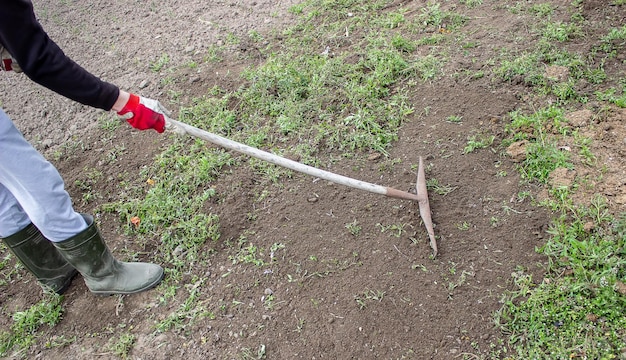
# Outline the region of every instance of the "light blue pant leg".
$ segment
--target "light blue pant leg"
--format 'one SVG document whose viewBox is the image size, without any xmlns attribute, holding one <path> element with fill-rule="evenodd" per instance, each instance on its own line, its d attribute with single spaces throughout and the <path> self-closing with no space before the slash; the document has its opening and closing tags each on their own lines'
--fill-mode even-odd
<svg viewBox="0 0 626 360">
<path fill-rule="evenodd" d="M 54 242 L 58 242 L 68 239 L 86 229 L 87 225 L 81 215 L 74 211 L 69 195 L 65 190 L 63 180 L 54 166 L 46 160 L 33 146 L 28 143 L 7 115 L 0 108 L 0 236 L 5 237 L 13 234 L 25 227 L 30 221 L 38 228 L 45 237 Z"/>
<path fill-rule="evenodd" d="M 11 193 L 0 183 L 0 237 L 7 237 L 21 230 L 30 224 L 31 220 Z"/>
</svg>

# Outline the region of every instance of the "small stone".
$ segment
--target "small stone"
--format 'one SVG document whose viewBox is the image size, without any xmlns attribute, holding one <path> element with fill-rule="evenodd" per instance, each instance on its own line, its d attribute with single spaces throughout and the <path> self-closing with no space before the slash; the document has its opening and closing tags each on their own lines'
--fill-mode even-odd
<svg viewBox="0 0 626 360">
<path fill-rule="evenodd" d="M 264 294 L 267 295 L 272 295 L 273 293 L 273 292 L 270 288 L 266 288 L 264 291 Z"/>
<path fill-rule="evenodd" d="M 183 252 L 183 248 L 182 246 L 178 246 L 174 249 L 173 254 L 174 256 L 178 256 L 182 254 Z"/>
<path fill-rule="evenodd" d="M 139 84 L 139 88 L 141 89 L 145 88 L 148 84 L 148 80 L 144 80 Z"/>
<path fill-rule="evenodd" d="M 308 202 L 313 203 L 317 202 L 318 201 L 318 197 L 311 197 L 307 199 Z"/>
</svg>

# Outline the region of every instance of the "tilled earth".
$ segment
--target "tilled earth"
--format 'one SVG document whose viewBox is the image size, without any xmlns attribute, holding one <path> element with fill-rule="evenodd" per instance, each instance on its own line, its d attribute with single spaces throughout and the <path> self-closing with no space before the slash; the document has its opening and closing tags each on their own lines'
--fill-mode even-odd
<svg viewBox="0 0 626 360">
<path fill-rule="evenodd" d="M 281 187 L 272 187 L 261 209 L 255 200 L 265 187 L 248 167 L 240 166 L 222 175 L 214 184 L 219 199 L 207 205 L 207 210 L 220 216 L 221 241 L 205 245 L 213 251 L 205 266 L 181 280 L 181 285 L 193 286 L 192 278 L 201 277 L 200 302 L 217 314 L 182 328 L 159 333 L 153 326 L 180 306 L 180 297 L 162 305 L 158 290 L 125 297 L 98 297 L 89 293 L 79 276 L 66 295 L 64 320 L 46 333 L 41 342 L 20 357 L 94 359 L 117 358 L 108 345 L 119 331 L 128 331 L 137 337 L 129 357 L 136 359 L 206 359 L 255 358 L 261 354 L 272 359 L 361 359 L 376 358 L 453 359 L 472 354 L 488 354 L 502 336 L 492 321 L 504 291 L 512 289 L 511 275 L 520 265 L 541 282 L 546 260 L 534 250 L 543 244 L 552 214 L 517 195 L 523 190 L 540 197 L 542 189 L 520 183 L 514 160 L 502 151 L 481 150 L 463 154 L 468 135 L 480 130 L 502 139 L 505 116 L 514 109 L 525 109 L 528 89 L 521 83 L 505 83 L 491 76 L 471 80 L 447 75 L 435 82 L 418 85 L 412 99 L 416 114 L 403 128 L 388 158 L 342 159 L 329 171 L 411 192 L 415 185 L 413 165 L 421 155 L 427 163 L 427 178 L 434 178 L 453 191 L 429 196 L 439 244 L 439 256 L 433 260 L 416 204 L 369 194 L 299 175 L 281 181 Z M 41 23 L 69 56 L 101 78 L 144 96 L 161 99 L 174 111 L 215 86 L 233 90 L 240 85 L 239 71 L 263 60 L 259 51 L 243 42 L 229 46 L 228 36 L 246 37 L 253 30 L 270 36 L 296 21 L 288 11 L 295 1 L 180 1 L 140 2 L 127 0 L 75 2 L 42 0 L 34 4 Z M 137 174 L 159 151 L 180 138 L 121 127 L 113 137 L 105 137 L 98 120 L 111 116 L 62 98 L 16 74 L 1 74 L 2 105 L 28 139 L 58 167 L 78 210 L 88 212 L 119 197 L 118 174 Z M 446 75 L 465 69 L 489 71 L 489 61 L 503 46 L 523 49 L 525 43 L 510 44 L 510 39 L 527 32 L 528 16 L 511 12 L 497 2 L 486 0 L 478 9 L 457 8 L 471 18 L 462 31 L 480 44 L 471 63 L 460 54 L 452 54 L 445 68 Z M 601 112 L 590 103 L 586 113 L 578 115 L 580 129 L 598 139 L 593 149 L 609 171 L 589 194 L 580 194 L 580 202 L 598 192 L 607 196 L 614 211 L 624 211 L 624 111 Z M 9 328 L 11 314 L 41 300 L 41 290 L 23 270 L 19 277 L 0 289 L 0 327 Z M 279 260 L 269 269 L 233 265 L 226 242 L 245 234 L 258 246 L 266 248 L 275 243 L 285 244 Z M 138 250 L 131 237 L 122 234 L 118 218 L 104 215 L 98 219 L 110 247 L 119 256 Z M 623 7 L 608 9 L 598 1 L 584 5 L 590 31 L 618 25 Z M 102 181 L 94 183 L 91 191 L 101 197 L 86 203 L 77 180 L 84 180 L 90 168 L 103 172 Z M 204 60 L 214 45 L 226 47 L 224 60 L 216 64 Z M 408 9 L 407 16 L 417 15 L 426 1 L 391 4 Z M 620 58 L 605 66 L 606 72 L 624 73 Z M 567 1 L 554 1 L 557 16 L 567 17 Z M 47 348 L 44 343 L 77 337 L 67 346 Z M 382 227 L 404 223 L 405 231 L 396 236 Z M 351 234 L 345 225 L 356 221 L 362 227 L 358 236 Z M 451 115 L 463 115 L 461 124 L 443 121 Z M 573 174 L 555 174 L 553 181 L 567 181 Z M 141 260 L 151 261 L 150 252 L 140 252 Z M 583 39 L 573 45 L 588 50 Z M 162 69 L 154 69 L 159 61 L 168 63 Z M 253 222 L 247 216 L 251 211 L 258 215 Z M 267 296 L 273 296 L 272 306 L 267 306 Z M 105 160 L 114 152 L 116 162 Z M 184 66 L 194 60 L 199 67 Z M 390 166 L 390 159 L 403 160 Z"/>
</svg>

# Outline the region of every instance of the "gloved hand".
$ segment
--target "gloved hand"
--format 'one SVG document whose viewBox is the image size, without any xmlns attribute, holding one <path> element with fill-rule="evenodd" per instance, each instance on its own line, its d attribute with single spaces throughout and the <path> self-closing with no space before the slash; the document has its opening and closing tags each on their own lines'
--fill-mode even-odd
<svg viewBox="0 0 626 360">
<path fill-rule="evenodd" d="M 160 133 L 164 132 L 165 126 L 165 116 L 169 116 L 169 111 L 162 106 L 159 101 L 138 96 L 134 94 L 130 94 L 130 98 L 124 107 L 117 114 L 126 119 L 130 125 L 139 130 L 153 129 Z"/>
</svg>

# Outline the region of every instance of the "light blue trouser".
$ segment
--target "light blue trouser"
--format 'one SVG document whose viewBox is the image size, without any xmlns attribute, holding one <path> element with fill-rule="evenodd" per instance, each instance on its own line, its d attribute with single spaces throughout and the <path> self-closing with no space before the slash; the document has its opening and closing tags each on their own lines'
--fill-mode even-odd
<svg viewBox="0 0 626 360">
<path fill-rule="evenodd" d="M 4 111 L 0 110 L 0 237 L 7 237 L 23 229 L 32 222 L 46 238 L 54 242 L 66 240 L 86 229 L 87 225 L 81 215 L 74 211 L 69 195 L 65 190 L 63 180 L 54 166 L 49 162 L 30 144 L 26 140 Z"/>
</svg>

